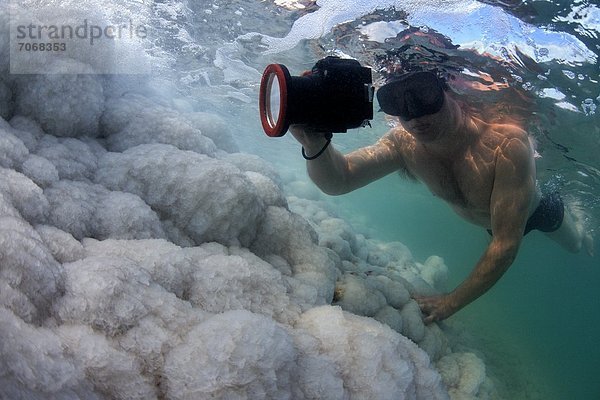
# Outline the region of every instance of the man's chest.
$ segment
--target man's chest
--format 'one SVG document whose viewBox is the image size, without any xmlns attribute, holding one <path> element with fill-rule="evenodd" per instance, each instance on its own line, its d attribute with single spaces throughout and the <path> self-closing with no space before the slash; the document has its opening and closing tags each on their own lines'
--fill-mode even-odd
<svg viewBox="0 0 600 400">
<path fill-rule="evenodd" d="M 466 213 L 475 212 L 489 212 L 490 201 L 494 180 L 494 158 L 489 156 L 487 158 L 469 151 L 453 159 L 438 159 L 425 154 L 416 154 L 411 170 L 430 190 L 434 195 L 444 200 L 454 207 L 462 210 Z"/>
</svg>

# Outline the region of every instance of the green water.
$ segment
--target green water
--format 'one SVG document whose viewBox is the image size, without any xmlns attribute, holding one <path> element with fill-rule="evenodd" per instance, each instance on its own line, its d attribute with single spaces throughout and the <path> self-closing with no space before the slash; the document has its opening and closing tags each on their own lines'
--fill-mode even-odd
<svg viewBox="0 0 600 400">
<path fill-rule="evenodd" d="M 570 254 L 539 232 L 531 232 L 524 240 L 517 259 L 502 279 L 486 294 L 451 318 L 451 322 L 463 323 L 476 339 L 478 349 L 484 353 L 488 369 L 497 377 L 504 395 L 512 399 L 600 399 L 600 347 L 597 342 L 600 337 L 600 314 L 598 310 L 598 288 L 600 284 L 600 269 L 596 260 L 584 254 Z M 362 189 L 332 200 L 340 205 L 340 213 L 354 223 L 365 226 L 373 236 L 385 240 L 403 242 L 410 248 L 415 259 L 422 262 L 430 255 L 443 256 L 450 271 L 449 290 L 464 279 L 483 252 L 489 240 L 488 233 L 459 219 L 441 200 L 435 198 L 420 184 L 403 181 L 398 175 L 391 175 Z"/>
</svg>

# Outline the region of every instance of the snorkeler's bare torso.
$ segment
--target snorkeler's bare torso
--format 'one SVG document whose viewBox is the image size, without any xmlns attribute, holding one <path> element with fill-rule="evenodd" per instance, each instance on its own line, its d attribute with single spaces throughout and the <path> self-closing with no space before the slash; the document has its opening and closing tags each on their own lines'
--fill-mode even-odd
<svg viewBox="0 0 600 400">
<path fill-rule="evenodd" d="M 518 140 L 530 145 L 526 132 L 513 125 L 494 124 L 492 125 L 477 121 L 475 134 L 470 135 L 473 139 L 451 154 L 443 156 L 433 153 L 415 139 L 412 135 L 400 128 L 395 131 L 396 139 L 401 150 L 405 165 L 409 173 L 425 184 L 434 195 L 446 201 L 456 213 L 469 222 L 490 229 L 490 204 L 495 176 L 496 158 L 504 156 L 503 148 L 510 140 Z M 530 213 L 534 210 L 537 205 L 533 195 Z"/>
</svg>

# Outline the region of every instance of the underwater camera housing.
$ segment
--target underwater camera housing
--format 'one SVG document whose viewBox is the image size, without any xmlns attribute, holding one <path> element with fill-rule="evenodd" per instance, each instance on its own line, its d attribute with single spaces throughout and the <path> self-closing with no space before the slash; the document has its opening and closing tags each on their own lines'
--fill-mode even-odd
<svg viewBox="0 0 600 400">
<path fill-rule="evenodd" d="M 310 71 L 300 76 L 291 76 L 287 68 L 281 64 L 269 64 L 263 74 L 260 87 L 259 108 L 262 125 L 266 134 L 271 137 L 284 136 L 291 124 L 303 124 L 315 130 L 330 133 L 345 132 L 349 129 L 366 126 L 373 117 L 373 90 L 371 69 L 360 65 L 356 60 L 329 56 L 318 61 Z"/>
</svg>

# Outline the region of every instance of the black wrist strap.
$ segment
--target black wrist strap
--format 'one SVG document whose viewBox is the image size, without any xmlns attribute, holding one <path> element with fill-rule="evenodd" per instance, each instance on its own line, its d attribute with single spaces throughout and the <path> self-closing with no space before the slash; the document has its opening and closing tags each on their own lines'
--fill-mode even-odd
<svg viewBox="0 0 600 400">
<path fill-rule="evenodd" d="M 324 146 L 319 152 L 312 156 L 308 156 L 306 155 L 304 147 L 302 147 L 302 154 L 303 158 L 309 161 L 317 158 L 323 154 L 330 144 L 331 143 L 332 135 L 333 134 L 329 133 L 324 136 L 327 140 L 326 144 Z"/>
</svg>

